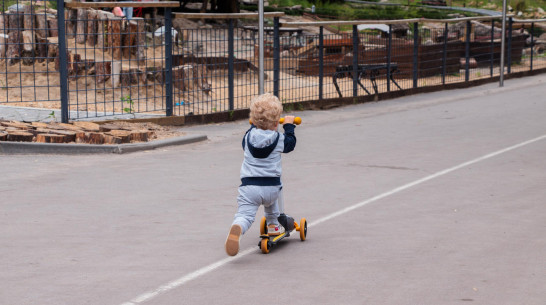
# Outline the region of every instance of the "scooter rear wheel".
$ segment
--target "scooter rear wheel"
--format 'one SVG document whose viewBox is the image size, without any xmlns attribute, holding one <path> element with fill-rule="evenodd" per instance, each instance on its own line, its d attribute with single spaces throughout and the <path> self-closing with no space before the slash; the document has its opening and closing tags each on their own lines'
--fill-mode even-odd
<svg viewBox="0 0 546 305">
<path fill-rule="evenodd" d="M 302 218 L 300 222 L 300 227 L 299 231 L 300 233 L 300 237 L 301 241 L 305 241 L 306 240 L 307 230 L 307 222 L 305 218 Z"/>
<path fill-rule="evenodd" d="M 260 246 L 262 253 L 267 254 L 269 253 L 271 246 L 271 245 L 270 241 L 266 238 L 265 238 L 261 240 L 261 244 Z"/>
</svg>

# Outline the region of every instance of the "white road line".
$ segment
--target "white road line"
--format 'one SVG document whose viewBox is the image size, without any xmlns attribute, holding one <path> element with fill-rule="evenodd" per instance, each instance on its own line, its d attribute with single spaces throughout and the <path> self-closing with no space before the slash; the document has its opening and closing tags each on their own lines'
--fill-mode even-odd
<svg viewBox="0 0 546 305">
<path fill-rule="evenodd" d="M 465 167 L 485 160 L 538 141 L 546 139 L 546 134 L 536 138 L 505 148 L 441 171 L 435 173 L 425 177 L 401 186 L 394 189 L 371 198 L 338 211 L 317 220 L 309 224 L 308 227 L 315 226 L 322 223 L 371 203 L 431 180 Z M 138 296 L 132 300 L 121 305 L 137 305 L 148 301 L 162 293 L 179 287 L 190 281 L 215 270 L 231 262 L 256 251 L 256 247 L 252 247 L 240 252 L 236 257 L 229 257 L 218 261 L 163 285 L 152 291 L 150 291 Z"/>
</svg>

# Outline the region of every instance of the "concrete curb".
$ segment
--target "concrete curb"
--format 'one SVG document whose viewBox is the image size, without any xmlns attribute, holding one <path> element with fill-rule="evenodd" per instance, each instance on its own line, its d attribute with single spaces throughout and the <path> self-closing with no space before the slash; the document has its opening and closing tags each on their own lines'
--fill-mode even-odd
<svg viewBox="0 0 546 305">
<path fill-rule="evenodd" d="M 63 144 L 41 143 L 9 142 L 0 142 L 0 154 L 61 154 L 66 155 L 89 154 L 122 154 L 140 151 L 151 150 L 162 147 L 168 146 L 188 144 L 197 142 L 207 140 L 207 135 L 192 135 L 168 139 L 142 143 L 130 144 L 108 145 L 78 144 Z"/>
</svg>

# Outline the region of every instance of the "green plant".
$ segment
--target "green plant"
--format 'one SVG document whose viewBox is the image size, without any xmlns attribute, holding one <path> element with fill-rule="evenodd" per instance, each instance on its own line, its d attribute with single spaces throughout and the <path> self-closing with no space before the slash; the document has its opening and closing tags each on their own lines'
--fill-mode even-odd
<svg viewBox="0 0 546 305">
<path fill-rule="evenodd" d="M 55 111 L 53 111 L 47 116 L 52 119 L 56 122 L 57 120 L 55 115 Z"/>
<path fill-rule="evenodd" d="M 234 111 L 232 110 L 228 112 L 229 120 L 233 120 L 234 116 Z"/>
<path fill-rule="evenodd" d="M 0 82 L 0 88 L 3 90 L 7 90 L 7 86 L 5 84 L 1 79 Z"/>
<path fill-rule="evenodd" d="M 134 111 L 134 102 L 129 94 L 121 98 L 122 106 L 123 107 L 123 103 L 127 103 L 129 107 L 126 107 L 122 110 L 126 113 L 132 114 L 135 119 L 136 117 L 136 115 Z"/>
</svg>

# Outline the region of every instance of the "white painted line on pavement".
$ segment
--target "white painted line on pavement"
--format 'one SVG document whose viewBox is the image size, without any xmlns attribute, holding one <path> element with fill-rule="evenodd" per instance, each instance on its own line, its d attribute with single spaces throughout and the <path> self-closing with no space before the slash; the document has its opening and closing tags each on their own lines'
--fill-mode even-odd
<svg viewBox="0 0 546 305">
<path fill-rule="evenodd" d="M 452 167 L 435 173 L 425 177 L 401 186 L 394 189 L 371 198 L 338 211 L 317 220 L 309 224 L 308 227 L 315 226 L 322 223 L 371 203 L 431 180 L 465 167 L 485 160 L 538 141 L 546 139 L 546 134 L 536 138 L 514 145 Z M 129 302 L 124 303 L 121 305 L 136 305 L 146 302 L 162 293 L 179 287 L 190 281 L 215 270 L 233 261 L 256 251 L 256 247 L 252 247 L 241 252 L 236 256 L 223 259 L 195 271 L 161 286 L 154 290 L 143 294 L 135 298 Z"/>
</svg>

